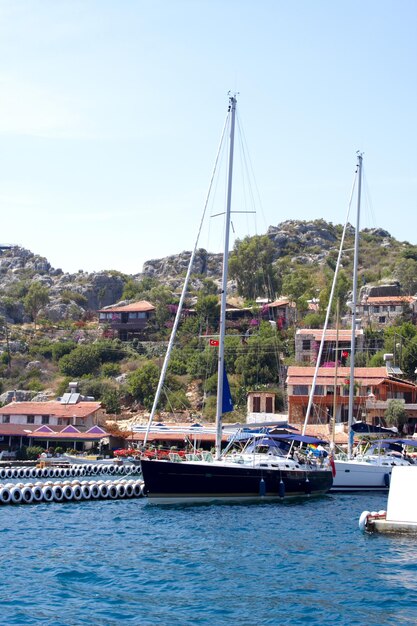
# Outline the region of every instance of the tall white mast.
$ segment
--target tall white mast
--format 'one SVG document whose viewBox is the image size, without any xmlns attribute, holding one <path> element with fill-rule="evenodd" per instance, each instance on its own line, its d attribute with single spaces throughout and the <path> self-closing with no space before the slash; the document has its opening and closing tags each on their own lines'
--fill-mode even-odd
<svg viewBox="0 0 417 626">
<path fill-rule="evenodd" d="M 231 115 L 230 126 L 230 143 L 229 152 L 228 175 L 227 200 L 225 220 L 225 231 L 223 257 L 223 270 L 221 288 L 221 297 L 218 360 L 217 404 L 216 413 L 216 432 L 215 453 L 216 459 L 220 459 L 221 453 L 222 429 L 222 416 L 224 361 L 224 350 L 226 307 L 226 303 L 228 272 L 229 244 L 230 222 L 232 190 L 233 165 L 236 105 L 237 101 L 235 96 L 229 97 L 229 111 Z"/>
<path fill-rule="evenodd" d="M 356 222 L 354 254 L 352 308 L 351 335 L 350 366 L 349 393 L 348 418 L 348 458 L 352 457 L 353 437 L 353 432 L 352 428 L 353 422 L 354 396 L 354 372 L 355 350 L 355 336 L 356 326 L 357 304 L 357 291 L 358 269 L 359 241 L 360 216 L 361 198 L 362 174 L 362 161 L 363 157 L 362 153 L 358 152 L 358 161 L 357 165 L 358 175 L 357 215 Z"/>
</svg>

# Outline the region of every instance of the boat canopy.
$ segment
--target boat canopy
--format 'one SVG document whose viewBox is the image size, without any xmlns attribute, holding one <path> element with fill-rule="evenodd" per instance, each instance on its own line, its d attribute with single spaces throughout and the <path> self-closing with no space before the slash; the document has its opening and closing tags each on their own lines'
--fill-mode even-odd
<svg viewBox="0 0 417 626">
<path fill-rule="evenodd" d="M 394 444 L 395 445 L 409 446 L 416 447 L 417 449 L 417 440 L 397 438 L 398 439 L 389 439 L 377 441 L 374 442 L 374 445 L 380 447 L 384 448 L 388 448 Z"/>
<path fill-rule="evenodd" d="M 388 428 L 380 426 L 373 425 L 360 421 L 352 424 L 352 430 L 356 433 L 378 434 L 381 433 L 393 434 L 398 433 L 398 429 L 396 427 Z"/>
</svg>

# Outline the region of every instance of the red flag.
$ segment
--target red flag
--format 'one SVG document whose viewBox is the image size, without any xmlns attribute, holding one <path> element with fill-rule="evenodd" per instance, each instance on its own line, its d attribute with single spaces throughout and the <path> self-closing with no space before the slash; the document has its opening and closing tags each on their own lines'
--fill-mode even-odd
<svg viewBox="0 0 417 626">
<path fill-rule="evenodd" d="M 219 340 L 211 339 L 210 338 L 209 345 L 212 346 L 219 346 Z"/>
<path fill-rule="evenodd" d="M 334 460 L 332 455 L 331 457 L 330 455 L 329 459 L 332 472 L 333 478 L 336 476 L 336 468 Z"/>
</svg>

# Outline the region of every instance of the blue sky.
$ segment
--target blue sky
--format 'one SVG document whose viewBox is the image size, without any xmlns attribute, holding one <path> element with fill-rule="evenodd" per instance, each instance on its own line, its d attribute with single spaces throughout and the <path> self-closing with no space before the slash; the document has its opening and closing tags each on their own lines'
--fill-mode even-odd
<svg viewBox="0 0 417 626">
<path fill-rule="evenodd" d="M 189 0 L 0 0 L 0 177 L 1 243 L 15 243 L 47 257 L 51 264 L 66 271 L 114 269 L 133 274 L 141 271 L 144 262 L 193 248 L 227 106 L 227 91 L 239 91 L 238 105 L 263 210 L 256 226 L 259 234 L 287 219 L 321 219 L 344 224 L 358 148 L 363 151 L 367 201 L 363 203 L 362 227 L 383 227 L 398 239 L 417 244 L 417 37 L 417 2 L 409 0 Z M 216 240 L 211 251 L 221 250 Z"/>
</svg>

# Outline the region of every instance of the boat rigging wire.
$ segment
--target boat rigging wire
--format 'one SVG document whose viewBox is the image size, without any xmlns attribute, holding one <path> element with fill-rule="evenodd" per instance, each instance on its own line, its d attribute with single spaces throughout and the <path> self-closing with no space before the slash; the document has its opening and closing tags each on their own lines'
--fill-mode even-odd
<svg viewBox="0 0 417 626">
<path fill-rule="evenodd" d="M 228 124 L 230 114 L 228 111 L 222 131 L 213 169 L 212 175 L 210 180 L 203 211 L 193 251 L 191 255 L 190 260 L 179 303 L 167 350 L 161 372 L 150 416 L 148 422 L 143 444 L 145 446 L 148 439 L 151 426 L 159 400 L 160 394 L 163 386 L 172 348 L 181 316 L 182 309 L 185 298 L 192 269 L 198 246 L 200 236 L 205 219 L 209 200 L 211 193 L 213 182 L 217 168 L 219 158 L 223 144 L 226 131 Z"/>
</svg>

